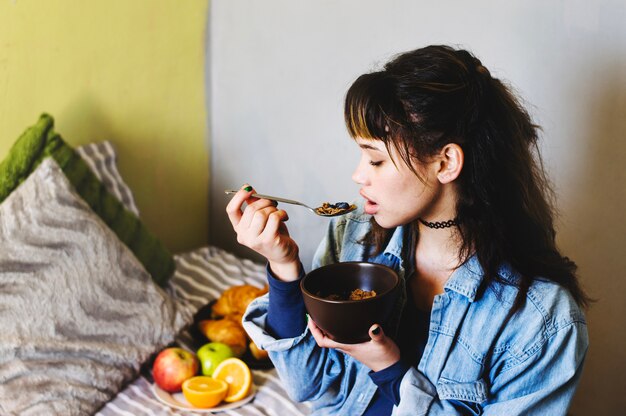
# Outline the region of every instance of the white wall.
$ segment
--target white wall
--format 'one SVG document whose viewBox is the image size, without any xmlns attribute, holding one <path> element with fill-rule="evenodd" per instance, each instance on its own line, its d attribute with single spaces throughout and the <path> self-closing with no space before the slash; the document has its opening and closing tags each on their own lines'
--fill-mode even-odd
<svg viewBox="0 0 626 416">
<path fill-rule="evenodd" d="M 343 127 L 342 102 L 347 87 L 360 74 L 375 68 L 394 54 L 434 43 L 458 44 L 475 52 L 494 75 L 508 80 L 525 99 L 544 132 L 543 148 L 545 160 L 558 192 L 562 215 L 559 220 L 559 242 L 564 252 L 578 263 L 584 285 L 599 301 L 588 313 L 591 344 L 583 379 L 572 409 L 574 415 L 616 415 L 626 409 L 624 305 L 626 258 L 625 188 L 626 116 L 626 2 L 620 0 L 516 1 L 430 2 L 411 0 L 313 0 L 212 0 L 210 14 L 209 83 L 211 126 L 211 242 L 243 255 L 253 257 L 250 251 L 238 247 L 224 211 L 228 199 L 222 191 L 249 182 L 260 192 L 296 199 L 312 204 L 325 201 L 351 200 L 357 197 L 358 188 L 349 180 L 359 153 Z M 298 207 L 286 207 L 290 216 L 288 225 L 293 236 L 301 243 L 302 258 L 307 268 L 326 222 Z"/>
</svg>

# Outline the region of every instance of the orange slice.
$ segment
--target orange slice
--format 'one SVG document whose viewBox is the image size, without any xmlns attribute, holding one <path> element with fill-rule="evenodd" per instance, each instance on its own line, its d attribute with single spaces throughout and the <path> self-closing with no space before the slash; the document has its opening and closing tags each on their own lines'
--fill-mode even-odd
<svg viewBox="0 0 626 416">
<path fill-rule="evenodd" d="M 182 387 L 183 395 L 191 405 L 200 408 L 209 408 L 218 405 L 226 397 L 229 387 L 225 381 L 206 376 L 195 376 L 184 381 Z"/>
<path fill-rule="evenodd" d="M 215 369 L 212 376 L 215 379 L 225 381 L 228 385 L 228 392 L 224 400 L 226 402 L 234 402 L 245 398 L 250 392 L 252 384 L 252 374 L 247 364 L 240 359 L 233 357 L 222 361 Z"/>
</svg>

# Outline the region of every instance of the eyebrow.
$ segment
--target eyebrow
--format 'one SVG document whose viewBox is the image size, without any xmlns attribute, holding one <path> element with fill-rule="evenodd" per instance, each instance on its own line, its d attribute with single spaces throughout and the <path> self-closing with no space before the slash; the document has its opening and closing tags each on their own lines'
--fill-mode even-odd
<svg viewBox="0 0 626 416">
<path fill-rule="evenodd" d="M 360 148 L 370 150 L 381 152 L 382 150 L 369 144 L 365 143 L 360 143 L 359 146 Z"/>
</svg>

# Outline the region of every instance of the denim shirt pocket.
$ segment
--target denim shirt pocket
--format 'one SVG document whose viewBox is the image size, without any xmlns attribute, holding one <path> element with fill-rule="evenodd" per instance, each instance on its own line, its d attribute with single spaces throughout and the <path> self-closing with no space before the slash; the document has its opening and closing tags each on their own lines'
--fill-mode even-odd
<svg viewBox="0 0 626 416">
<path fill-rule="evenodd" d="M 487 400 L 488 396 L 488 390 L 487 385 L 483 379 L 470 382 L 459 382 L 440 377 L 436 387 L 438 395 L 441 400 L 456 400 L 466 402 L 471 402 L 479 404 Z"/>
</svg>

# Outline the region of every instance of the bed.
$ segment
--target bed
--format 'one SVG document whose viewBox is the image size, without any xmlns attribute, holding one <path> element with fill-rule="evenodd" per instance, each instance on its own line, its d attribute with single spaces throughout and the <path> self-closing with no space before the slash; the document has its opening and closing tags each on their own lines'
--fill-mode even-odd
<svg viewBox="0 0 626 416">
<path fill-rule="evenodd" d="M 229 287 L 245 283 L 260 287 L 264 286 L 264 266 L 236 256 L 216 246 L 200 247 L 189 252 L 172 255 L 143 223 L 131 191 L 117 170 L 115 149 L 110 142 L 93 143 L 73 149 L 54 130 L 52 116 L 45 114 L 20 136 L 0 166 L 0 415 L 192 415 L 197 413 L 171 407 L 155 397 L 149 361 L 163 348 L 174 344 L 194 352 L 199 346 L 191 331 L 194 315 Z M 270 365 L 252 369 L 256 392 L 252 400 L 241 406 L 220 413 L 230 415 L 307 415 L 310 407 L 305 403 L 295 403 L 288 398 L 274 369 Z"/>
<path fill-rule="evenodd" d="M 264 283 L 265 267 L 241 258 L 214 246 L 208 246 L 190 252 L 175 256 L 176 271 L 169 284 L 169 289 L 178 301 L 196 310 L 217 297 L 226 288 L 233 285 L 246 283 L 262 287 Z M 238 409 L 225 411 L 219 414 L 236 415 L 309 415 L 309 407 L 305 404 L 292 402 L 287 396 L 274 369 L 257 370 L 253 369 L 253 377 L 257 392 L 253 401 Z M 97 414 L 102 416 L 125 415 L 171 415 L 196 414 L 170 408 L 156 399 L 152 392 L 152 384 L 144 370 L 144 375 L 140 376 L 103 407 Z M 189 330 L 185 330 L 176 337 L 176 344 L 193 351 L 197 346 Z"/>
</svg>

